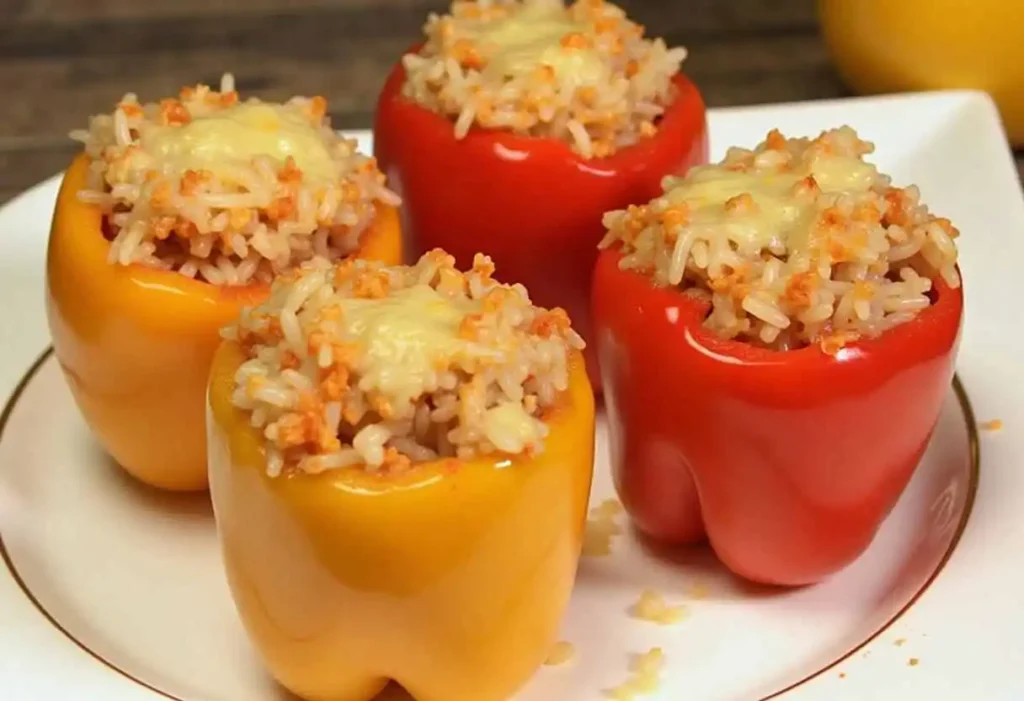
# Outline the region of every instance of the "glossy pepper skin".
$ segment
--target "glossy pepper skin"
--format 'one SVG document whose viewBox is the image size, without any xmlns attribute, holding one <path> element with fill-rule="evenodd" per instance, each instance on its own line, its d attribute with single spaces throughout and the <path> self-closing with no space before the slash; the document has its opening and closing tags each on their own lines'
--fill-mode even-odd
<svg viewBox="0 0 1024 701">
<path fill-rule="evenodd" d="M 651 200 L 661 193 L 661 179 L 707 161 L 708 145 L 704 103 L 696 87 L 680 72 L 673 80 L 679 94 L 663 115 L 655 135 L 605 158 L 585 160 L 560 141 L 520 136 L 505 131 L 474 129 L 462 140 L 455 138 L 451 121 L 401 96 L 406 74 L 400 62 L 391 73 L 380 96 L 376 114 L 374 154 L 390 185 L 403 196 L 402 222 L 407 254 L 412 260 L 438 246 L 455 256 L 458 266 L 470 266 L 477 251 L 491 255 L 505 282 L 525 284 L 536 304 L 567 309 L 576 330 L 588 341 L 591 336 L 589 295 L 597 244 L 605 233 L 601 221 L 604 212 Z M 600 379 L 591 347 L 586 352 L 592 384 L 599 389 Z"/>
<path fill-rule="evenodd" d="M 707 538 L 723 563 L 740 576 L 763 583 L 795 586 L 816 582 L 846 566 L 864 550 L 905 487 L 928 442 L 952 378 L 962 318 L 963 292 L 936 281 L 937 301 L 910 322 L 889 330 L 875 340 L 858 341 L 831 357 L 815 346 L 781 353 L 719 338 L 701 325 L 709 308 L 674 288 L 654 288 L 646 276 L 618 268 L 618 251 L 602 251 L 595 272 L 593 304 L 609 424 L 613 473 L 619 495 L 639 530 L 662 543 L 686 544 Z"/>
<path fill-rule="evenodd" d="M 244 357 L 236 344 L 226 343 L 215 356 L 210 380 L 209 417 L 211 492 L 230 587 L 241 619 L 270 672 L 284 686 L 308 701 L 369 701 L 393 678 L 419 701 L 504 701 L 540 667 L 554 642 L 572 588 L 581 547 L 592 473 L 595 402 L 580 355 L 574 359 L 565 403 L 556 406 L 547 421 L 550 431 L 541 454 L 530 457 L 489 457 L 467 462 L 449 460 L 419 465 L 403 475 L 381 476 L 353 468 L 312 475 L 267 477 L 261 435 L 230 402 L 234 373 Z"/>
<path fill-rule="evenodd" d="M 62 184 L 53 219 L 47 257 L 46 308 L 54 349 L 75 400 L 90 428 L 109 454 L 132 475 L 153 487 L 182 491 L 201 490 L 207 487 L 205 432 L 205 393 L 210 362 L 219 341 L 219 328 L 234 320 L 242 306 L 260 302 L 269 292 L 267 285 L 253 285 L 241 288 L 217 287 L 175 273 L 138 266 L 124 266 L 107 263 L 109 244 L 103 234 L 100 210 L 78 200 L 77 193 L 85 187 L 89 159 L 80 155 L 71 165 Z M 359 255 L 395 264 L 401 257 L 401 240 L 396 212 L 382 208 L 380 220 L 367 235 Z"/>
</svg>

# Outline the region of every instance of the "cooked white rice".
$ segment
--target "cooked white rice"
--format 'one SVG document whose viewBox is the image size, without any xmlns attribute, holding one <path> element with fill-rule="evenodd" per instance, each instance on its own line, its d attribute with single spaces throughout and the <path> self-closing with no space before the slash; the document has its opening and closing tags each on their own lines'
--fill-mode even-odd
<svg viewBox="0 0 1024 701">
<path fill-rule="evenodd" d="M 479 254 L 470 273 L 456 271 L 452 257 L 437 249 L 424 255 L 414 266 L 391 266 L 351 259 L 334 268 L 317 261 L 278 278 L 265 304 L 244 310 L 237 324 L 224 330 L 224 337 L 238 341 L 249 358 L 237 371 L 233 400 L 264 433 L 270 474 L 292 469 L 313 473 L 350 466 L 392 471 L 441 458 L 466 458 L 497 452 L 512 454 L 540 452 L 546 435 L 545 412 L 556 405 L 568 387 L 570 352 L 584 345 L 561 308 L 548 311 L 532 305 L 522 285 L 501 285 L 491 278 L 495 266 Z"/>
<path fill-rule="evenodd" d="M 666 177 L 663 195 L 645 205 L 607 213 L 604 222 L 609 231 L 600 246 L 616 246 L 623 254 L 620 267 L 648 273 L 657 285 L 676 286 L 710 298 L 711 310 L 705 325 L 725 338 L 737 338 L 774 349 L 795 348 L 817 342 L 830 352 L 859 337 L 872 337 L 909 320 L 932 303 L 933 280 L 940 279 L 950 287 L 958 287 L 956 230 L 947 219 L 935 217 L 921 202 L 917 187 L 898 188 L 863 157 L 874 148 L 845 125 L 814 138 L 787 139 L 775 130 L 753 150 L 732 148 L 722 163 L 695 168 L 682 178 Z"/>
<path fill-rule="evenodd" d="M 219 92 L 202 85 L 183 88 L 178 97 L 141 105 L 134 94 L 125 95 L 112 113 L 91 117 L 88 129 L 71 133 L 73 138 L 82 142 L 91 161 L 87 186 L 79 198 L 102 208 L 110 245 L 109 263 L 121 265 L 139 264 L 181 273 L 216 285 L 244 285 L 254 281 L 269 282 L 275 275 L 316 256 L 335 261 L 357 249 L 362 235 L 373 222 L 379 205 L 398 205 L 398 197 L 387 189 L 374 160 L 357 152 L 356 141 L 340 138 L 330 126 L 325 98 L 296 97 L 281 105 L 252 99 L 240 103 L 231 75 L 224 76 Z"/>
<path fill-rule="evenodd" d="M 668 49 L 662 39 L 644 39 L 644 28 L 628 20 L 623 10 L 603 0 L 578 0 L 566 8 L 562 0 L 456 0 L 446 15 L 431 14 L 425 26 L 426 42 L 421 49 L 402 58 L 407 77 L 403 92 L 408 97 L 453 120 L 456 137 L 463 138 L 473 126 L 510 130 L 519 134 L 563 140 L 584 157 L 603 157 L 656 132 L 658 118 L 675 96 L 672 81 L 687 53 L 683 48 Z"/>
</svg>

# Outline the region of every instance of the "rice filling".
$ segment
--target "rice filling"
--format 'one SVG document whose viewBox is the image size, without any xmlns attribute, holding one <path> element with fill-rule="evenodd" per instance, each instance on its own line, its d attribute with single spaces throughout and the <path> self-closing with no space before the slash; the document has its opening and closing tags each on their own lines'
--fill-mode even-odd
<svg viewBox="0 0 1024 701">
<path fill-rule="evenodd" d="M 662 195 L 647 204 L 607 213 L 603 221 L 608 231 L 600 247 L 616 246 L 623 254 L 620 267 L 649 274 L 656 285 L 678 287 L 709 299 L 712 309 L 704 325 L 720 335 L 783 351 L 817 342 L 829 353 L 860 337 L 873 337 L 910 320 L 932 303 L 933 279 L 941 278 L 950 287 L 960 286 L 955 240 L 959 233 L 949 220 L 931 215 L 916 187 L 898 188 L 863 157 L 875 148 L 846 126 L 810 139 L 788 139 L 775 130 L 753 150 L 732 148 L 721 163 L 693 168 L 686 176 L 665 178 Z"/>
<path fill-rule="evenodd" d="M 119 265 L 139 264 L 180 274 L 216 285 L 244 285 L 254 282 L 269 282 L 278 274 L 316 257 L 335 262 L 357 250 L 365 233 L 373 226 L 379 206 L 396 206 L 400 199 L 384 186 L 384 178 L 373 159 L 356 152 L 356 141 L 341 138 L 330 126 L 325 99 L 296 97 L 281 105 L 253 99 L 241 101 L 228 74 L 217 92 L 204 85 L 183 88 L 177 97 L 143 105 L 133 93 L 125 95 L 112 113 L 92 117 L 88 129 L 71 133 L 83 145 L 90 162 L 87 185 L 78 198 L 101 209 L 110 243 L 108 262 Z"/>
<path fill-rule="evenodd" d="M 603 0 L 578 0 L 567 7 L 561 0 L 455 0 L 448 15 L 431 14 L 425 26 L 426 42 L 421 49 L 402 58 L 407 75 L 403 95 L 453 120 L 456 138 L 463 138 L 474 125 L 561 140 L 585 158 L 607 156 L 656 132 L 658 119 L 675 95 L 672 80 L 686 56 L 685 48 L 669 49 L 661 39 L 645 39 L 643 27 L 628 20 L 623 10 Z"/>
<path fill-rule="evenodd" d="M 468 274 L 455 270 L 453 258 L 439 250 L 425 254 L 414 266 L 390 266 L 354 259 L 335 267 L 316 261 L 276 280 L 267 303 L 243 311 L 237 325 L 224 330 L 224 337 L 238 341 L 248 358 L 237 371 L 233 400 L 264 433 L 271 475 L 291 469 L 314 473 L 349 466 L 392 471 L 406 469 L 413 463 L 451 457 L 465 459 L 492 453 L 540 453 L 547 430 L 544 418 L 568 389 L 569 353 L 584 345 L 561 309 L 546 310 L 533 306 L 524 287 L 494 282 L 492 262 L 480 254 Z"/>
</svg>

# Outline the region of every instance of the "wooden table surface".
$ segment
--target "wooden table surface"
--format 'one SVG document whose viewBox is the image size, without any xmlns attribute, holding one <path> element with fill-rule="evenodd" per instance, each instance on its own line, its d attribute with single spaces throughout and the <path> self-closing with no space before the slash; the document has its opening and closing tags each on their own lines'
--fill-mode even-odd
<svg viewBox="0 0 1024 701">
<path fill-rule="evenodd" d="M 66 136 L 69 130 L 84 126 L 89 114 L 109 111 L 124 92 L 137 91 L 144 100 L 176 93 L 181 85 L 217 81 L 221 72 L 232 71 L 243 94 L 279 100 L 294 94 L 322 94 L 328 98 L 336 127 L 368 127 L 376 95 L 395 57 L 418 37 L 427 12 L 446 7 L 445 0 L 39 0 L 0 0 L 0 195 L 0 203 L 63 168 L 76 147 Z M 814 0 L 621 0 L 620 4 L 652 34 L 664 36 L 670 45 L 685 45 L 691 50 L 685 69 L 699 85 L 710 107 L 836 97 L 848 94 L 831 65 L 816 25 Z"/>
</svg>

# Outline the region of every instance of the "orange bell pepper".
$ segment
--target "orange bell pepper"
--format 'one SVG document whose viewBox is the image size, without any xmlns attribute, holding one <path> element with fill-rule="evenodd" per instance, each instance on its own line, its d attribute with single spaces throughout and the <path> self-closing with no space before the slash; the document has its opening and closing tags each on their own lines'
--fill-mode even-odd
<svg viewBox="0 0 1024 701">
<path fill-rule="evenodd" d="M 172 490 L 201 490 L 207 487 L 204 400 L 210 362 L 219 341 L 219 329 L 236 317 L 242 306 L 261 302 L 269 290 L 268 285 L 256 284 L 239 288 L 215 286 L 177 274 L 136 265 L 124 266 L 107 263 L 109 243 L 103 234 L 101 210 L 78 200 L 77 193 L 84 188 L 90 160 L 83 154 L 74 159 L 63 180 L 54 215 L 47 257 L 47 314 L 55 352 L 73 395 L 88 425 L 109 454 L 136 478 L 155 487 Z M 401 243 L 397 214 L 392 208 L 380 208 L 377 224 L 367 233 L 357 255 L 394 264 L 401 260 Z"/>
<path fill-rule="evenodd" d="M 581 548 L 592 474 L 595 408 L 581 353 L 573 354 L 569 389 L 547 419 L 550 430 L 541 453 L 531 456 L 492 455 L 467 462 L 451 459 L 417 465 L 404 474 L 380 475 L 355 467 L 313 475 L 268 476 L 261 434 L 231 402 L 234 373 L 245 358 L 238 345 L 227 341 L 216 354 L 210 378 L 209 451 L 212 497 L 230 586 L 243 623 L 272 674 L 287 688 L 309 701 L 368 701 L 393 679 L 420 701 L 504 701 L 532 675 L 552 648 L 572 588 Z"/>
</svg>

